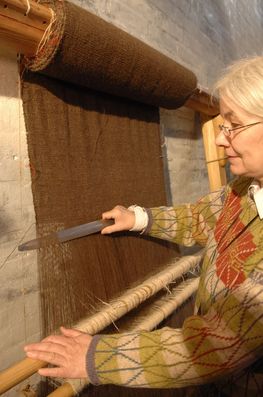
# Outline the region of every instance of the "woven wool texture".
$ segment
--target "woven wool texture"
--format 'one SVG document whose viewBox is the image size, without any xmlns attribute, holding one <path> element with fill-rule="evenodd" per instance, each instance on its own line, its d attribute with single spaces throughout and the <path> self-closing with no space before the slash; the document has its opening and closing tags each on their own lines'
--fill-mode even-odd
<svg viewBox="0 0 263 397">
<path fill-rule="evenodd" d="M 101 213 L 120 202 L 127 206 L 131 200 L 140 203 L 160 203 L 165 201 L 158 121 L 158 113 L 155 109 L 79 89 L 50 80 L 44 76 L 32 75 L 24 83 L 24 107 L 27 121 L 28 139 L 31 167 L 34 171 L 32 175 L 32 185 L 38 232 L 41 236 L 55 230 L 81 224 L 101 217 Z M 174 249 L 153 241 L 130 235 L 109 236 L 91 235 L 68 243 L 41 249 L 39 253 L 39 261 L 43 263 L 41 280 L 48 279 L 45 283 L 46 304 L 48 311 L 44 310 L 46 332 L 50 332 L 66 321 L 76 321 L 91 310 L 96 301 L 94 295 L 105 301 L 161 265 L 168 262 L 174 253 Z M 154 175 L 147 177 L 154 166 Z M 64 306 L 71 313 L 63 313 Z M 143 148 L 143 155 L 137 155 Z"/>
<path fill-rule="evenodd" d="M 172 109 L 181 106 L 194 90 L 197 82 L 196 77 L 192 72 L 166 56 L 125 32 L 96 16 L 68 2 L 48 0 L 43 2 L 53 7 L 57 16 L 49 41 L 36 58 L 27 60 L 31 70 L 38 71 L 61 80 L 70 82 L 104 92 L 131 99 L 148 104 Z"/>
<path fill-rule="evenodd" d="M 49 1 L 56 11 L 56 20 L 49 40 L 34 60 L 26 60 L 27 67 L 40 72 L 24 71 L 22 93 L 32 179 L 32 187 L 38 237 L 54 231 L 95 220 L 101 217 L 101 213 L 119 203 L 127 206 L 134 203 L 150 207 L 161 205 L 166 201 L 163 175 L 158 106 L 176 107 L 182 104 L 196 86 L 196 79 L 192 73 L 134 38 L 87 12 L 69 3 Z M 158 269 L 178 253 L 176 247 L 150 238 L 122 234 L 114 236 L 93 235 L 63 244 L 41 249 L 38 254 L 41 290 L 43 330 L 44 334 L 49 334 L 63 324 L 69 325 L 94 312 L 94 308 L 101 305 Z M 89 395 L 133 395 L 137 392 L 107 387 L 89 391 Z M 161 395 L 153 391 L 148 391 L 149 396 Z"/>
</svg>

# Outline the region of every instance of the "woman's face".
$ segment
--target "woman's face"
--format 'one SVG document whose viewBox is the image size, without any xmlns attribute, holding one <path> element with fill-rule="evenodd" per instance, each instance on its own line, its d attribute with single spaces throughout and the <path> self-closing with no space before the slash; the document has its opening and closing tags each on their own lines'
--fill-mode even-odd
<svg viewBox="0 0 263 397">
<path fill-rule="evenodd" d="M 230 170 L 235 175 L 252 177 L 259 181 L 263 188 L 263 122 L 263 118 L 249 113 L 234 103 L 227 97 L 220 98 L 220 113 L 224 120 L 224 124 L 226 127 L 233 128 L 243 126 L 257 122 L 262 122 L 262 123 L 248 127 L 241 128 L 235 131 L 232 131 L 230 137 L 225 136 L 223 132 L 219 133 L 216 139 L 216 145 L 225 147 L 225 152 L 230 164 Z"/>
</svg>

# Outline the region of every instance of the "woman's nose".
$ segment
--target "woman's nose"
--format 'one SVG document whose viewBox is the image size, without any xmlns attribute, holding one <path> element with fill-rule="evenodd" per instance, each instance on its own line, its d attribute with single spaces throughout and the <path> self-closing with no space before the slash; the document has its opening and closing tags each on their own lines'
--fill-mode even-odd
<svg viewBox="0 0 263 397">
<path fill-rule="evenodd" d="M 226 136 L 223 131 L 219 131 L 215 139 L 215 142 L 217 146 L 229 147 L 230 146 L 230 142 L 229 137 Z"/>
</svg>

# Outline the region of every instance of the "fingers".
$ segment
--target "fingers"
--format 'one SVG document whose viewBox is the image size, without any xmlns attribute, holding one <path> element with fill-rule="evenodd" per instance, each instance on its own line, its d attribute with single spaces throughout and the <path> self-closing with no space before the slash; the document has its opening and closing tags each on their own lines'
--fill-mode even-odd
<svg viewBox="0 0 263 397">
<path fill-rule="evenodd" d="M 114 219 L 115 222 L 114 225 L 108 226 L 102 229 L 101 233 L 104 234 L 109 234 L 115 232 L 127 230 L 130 230 L 133 226 L 135 222 L 135 217 L 134 212 L 129 210 L 122 206 L 118 205 L 111 210 L 103 213 L 102 215 L 102 219 Z"/>
<path fill-rule="evenodd" d="M 54 367 L 56 368 L 42 368 L 38 370 L 38 374 L 42 376 L 51 377 L 56 377 L 63 378 L 68 377 L 68 376 L 63 369 L 62 369 L 58 367 Z"/>
<path fill-rule="evenodd" d="M 66 336 L 62 335 L 51 335 L 43 339 L 40 343 L 52 343 L 64 346 L 67 346 L 69 344 L 69 340 Z"/>
<path fill-rule="evenodd" d="M 77 330 L 61 327 L 61 331 L 64 335 L 52 335 L 46 338 L 42 342 L 26 345 L 24 349 L 28 357 L 49 363 L 59 368 L 47 368 L 39 370 L 39 374 L 46 376 L 53 376 L 77 378 L 87 377 L 86 360 L 86 354 L 92 339 L 90 335 Z"/>
<path fill-rule="evenodd" d="M 101 230 L 101 234 L 109 234 L 119 231 L 121 231 L 121 229 L 116 229 L 118 228 L 114 225 L 106 227 Z"/>
<path fill-rule="evenodd" d="M 117 204 L 112 210 L 104 212 L 102 215 L 102 219 L 114 219 L 115 221 L 119 219 L 123 214 L 124 213 L 128 211 L 125 207 L 118 205 Z"/>
<path fill-rule="evenodd" d="M 70 340 L 64 336 L 53 335 L 46 338 L 39 343 L 32 344 L 24 346 L 24 350 L 26 353 L 27 357 L 38 360 L 45 361 L 51 364 L 59 366 L 63 363 L 64 359 L 65 353 L 69 344 L 70 344 Z"/>
<path fill-rule="evenodd" d="M 127 211 L 126 207 L 125 207 L 121 205 L 117 205 L 112 209 L 103 213 L 102 215 L 102 219 L 115 219 L 116 216 L 121 215 L 119 214 L 123 211 Z"/>
<path fill-rule="evenodd" d="M 26 353 L 27 357 L 37 360 L 44 361 L 53 365 L 59 366 L 63 364 L 64 360 L 64 358 L 59 354 L 53 352 L 41 351 L 29 351 Z"/>
<path fill-rule="evenodd" d="M 102 229 L 101 234 L 109 234 L 114 232 L 119 231 L 118 227 L 116 223 L 117 219 L 119 216 L 118 210 L 118 206 L 111 210 L 103 213 L 102 215 L 102 219 L 106 220 L 108 219 L 112 219 L 116 222 L 113 225 L 109 226 L 106 227 Z"/>
<path fill-rule="evenodd" d="M 51 335 L 42 340 L 40 343 L 29 344 L 24 347 L 25 352 L 34 351 L 51 351 L 58 354 L 62 355 L 66 348 L 68 348 L 74 344 L 76 340 L 80 337 L 84 337 L 84 340 L 90 341 L 89 340 L 91 337 L 87 334 L 83 332 L 73 329 L 67 329 L 61 326 L 61 331 L 64 335 Z"/>
<path fill-rule="evenodd" d="M 47 368 L 42 368 L 38 370 L 38 374 L 42 376 L 50 377 L 63 378 L 78 379 L 82 378 L 87 378 L 87 374 L 86 370 L 83 369 L 82 371 L 76 371 L 76 372 L 71 369 L 63 367 L 59 367 L 51 368 L 45 367 Z"/>
<path fill-rule="evenodd" d="M 39 352 L 37 351 L 44 352 L 52 352 L 57 354 L 62 355 L 65 350 L 65 349 L 67 346 L 66 344 L 64 345 L 52 342 L 43 342 L 42 340 L 42 342 L 34 344 L 27 345 L 23 348 L 26 353 L 30 351 L 30 352 L 34 351 Z"/>
<path fill-rule="evenodd" d="M 115 207 L 111 210 L 103 213 L 102 215 L 102 219 L 114 219 L 115 223 L 115 224 L 106 227 L 102 229 L 101 234 L 110 234 L 114 232 L 119 231 L 118 228 L 116 224 L 116 219 L 117 219 L 119 214 L 118 213 L 118 207 L 119 206 Z"/>
</svg>

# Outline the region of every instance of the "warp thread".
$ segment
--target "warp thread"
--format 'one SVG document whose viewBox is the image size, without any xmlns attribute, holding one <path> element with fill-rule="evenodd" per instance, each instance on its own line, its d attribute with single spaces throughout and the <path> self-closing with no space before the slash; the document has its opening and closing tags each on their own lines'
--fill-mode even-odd
<svg viewBox="0 0 263 397">
<path fill-rule="evenodd" d="M 56 21 L 56 15 L 53 9 L 51 8 L 49 8 L 51 15 L 50 21 L 38 46 L 37 49 L 35 56 L 36 57 L 38 57 L 40 53 L 41 53 L 43 49 L 50 40 L 50 39 L 52 32 L 52 28 Z M 30 0 L 26 0 L 28 1 Z"/>
<path fill-rule="evenodd" d="M 25 13 L 25 16 L 29 16 L 28 15 L 31 9 L 30 1 L 28 0 L 26 0 L 26 3 L 27 9 Z"/>
<path fill-rule="evenodd" d="M 51 0 L 47 0 L 43 1 L 48 7 L 51 14 L 50 21 L 38 46 L 36 53 L 33 57 L 23 57 L 23 66 L 28 69 L 32 71 L 38 71 L 44 69 L 50 63 L 52 59 L 55 55 L 58 49 L 60 41 L 63 35 L 65 23 L 64 3 L 60 0 L 61 1 Z"/>
</svg>

